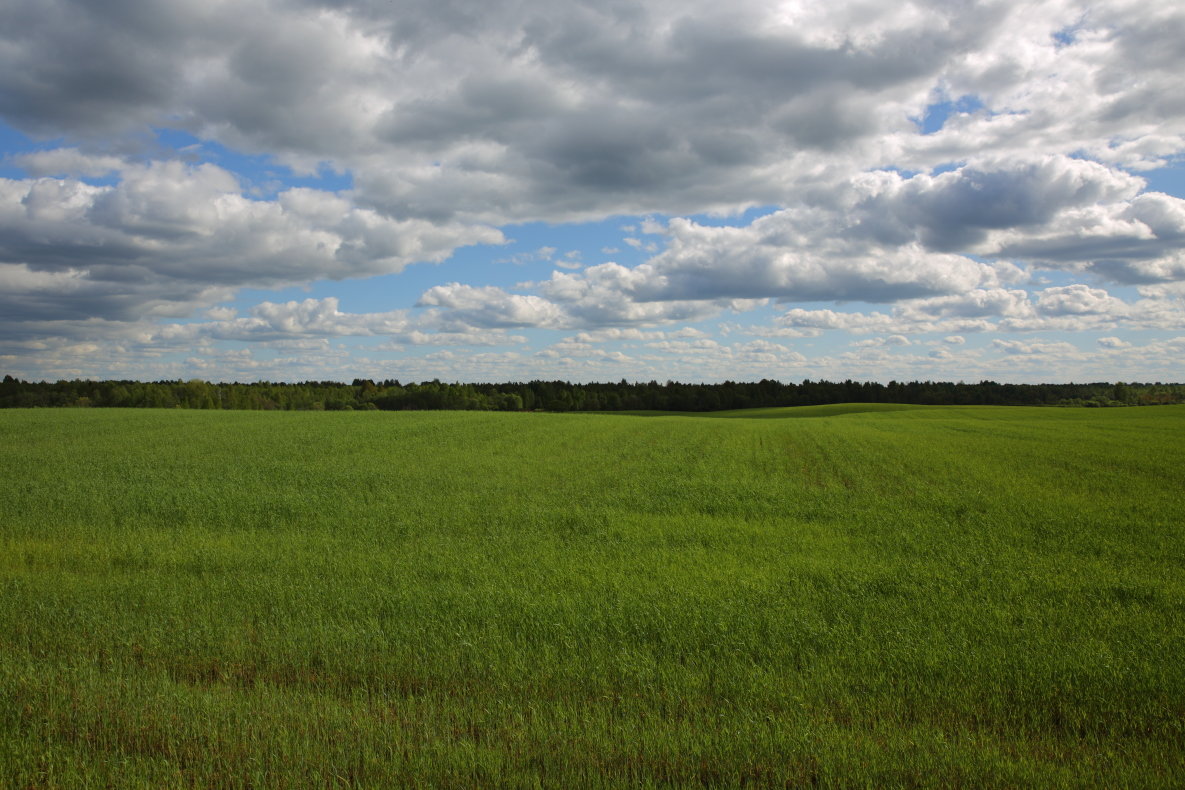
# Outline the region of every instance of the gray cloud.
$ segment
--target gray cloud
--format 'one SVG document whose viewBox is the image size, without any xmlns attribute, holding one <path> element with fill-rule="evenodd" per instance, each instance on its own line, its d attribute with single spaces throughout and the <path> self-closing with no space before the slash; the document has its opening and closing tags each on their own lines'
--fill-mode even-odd
<svg viewBox="0 0 1185 790">
<path fill-rule="evenodd" d="M 1035 159 L 984 161 L 936 176 L 923 174 L 907 179 L 892 175 L 872 188 L 876 190 L 853 210 L 877 240 L 900 243 L 903 239 L 917 239 L 929 249 L 939 251 L 963 251 L 983 246 L 992 230 L 1043 228 L 1062 212 L 1077 208 L 1132 199 L 1144 183 L 1139 179 L 1091 162 L 1059 157 L 1046 157 Z"/>
<path fill-rule="evenodd" d="M 339 195 L 308 189 L 290 189 L 270 201 L 248 200 L 233 175 L 213 165 L 188 166 L 176 161 L 123 166 L 119 182 L 112 186 L 93 186 L 73 178 L 0 179 L 0 277 L 7 285 L 0 299 L 7 320 L 100 318 L 126 321 L 154 315 L 180 316 L 223 299 L 237 287 L 297 284 L 327 277 L 337 279 L 397 272 L 412 261 L 443 260 L 459 245 L 503 241 L 499 231 L 478 226 L 438 225 L 421 220 L 397 221 L 352 205 Z M 94 161 L 70 156 L 57 158 L 85 171 Z M 49 167 L 52 157 L 41 157 L 34 162 Z"/>
<path fill-rule="evenodd" d="M 1066 153 L 1102 143 L 1108 151 L 1154 139 L 1148 157 L 1185 150 L 1185 108 L 1166 107 L 1150 128 L 1140 127 L 1146 90 L 1168 97 L 1181 53 L 1171 34 L 1185 16 L 1160 8 L 1153 24 L 1125 16 L 1121 2 L 1097 5 L 1087 14 L 1073 2 L 1021 8 L 1006 4 L 905 3 L 895 8 L 845 2 L 818 9 L 746 1 L 723 8 L 707 2 L 551 4 L 521 0 L 475 4 L 404 2 L 394 14 L 386 4 L 361 2 L 103 3 L 19 0 L 0 9 L 0 31 L 12 31 L 0 54 L 0 114 L 23 129 L 101 143 L 113 133 L 176 125 L 249 151 L 271 153 L 305 168 L 324 161 L 354 172 L 360 202 L 394 217 L 486 222 L 588 218 L 613 213 L 682 213 L 786 202 L 805 188 L 883 164 L 925 167 L 987 150 L 1016 152 L 1011 138 L 1022 137 L 1026 151 Z M 959 209 L 978 202 L 951 184 L 945 194 L 958 234 L 931 227 L 931 247 L 952 250 L 994 224 L 1013 224 L 1022 211 L 1043 207 L 1030 188 L 971 222 Z M 955 91 L 980 94 L 998 112 L 922 138 L 913 125 L 928 103 Z M 1073 46 L 1058 46 L 1050 34 L 1075 23 L 1080 28 Z M 1002 195 L 1011 186 L 982 171 L 980 186 Z M 1061 118 L 1094 132 L 1085 143 Z M 976 188 L 970 170 L 960 184 Z M 1124 122 L 1122 140 L 1110 128 Z"/>
<path fill-rule="evenodd" d="M 882 172 L 863 175 L 807 204 L 784 208 L 742 227 L 715 227 L 675 218 L 664 231 L 666 248 L 635 268 L 605 262 L 574 273 L 557 273 L 538 286 L 540 294 L 565 311 L 564 326 L 676 321 L 721 311 L 726 300 L 775 298 L 783 302 L 854 301 L 904 304 L 899 317 L 910 320 L 1004 318 L 1020 321 L 1038 318 L 1025 290 L 1003 287 L 1024 281 L 1025 274 L 1006 260 L 1018 256 L 1047 267 L 1098 273 L 1121 282 L 1159 282 L 1185 278 L 1185 201 L 1157 193 L 1142 193 L 1143 180 L 1091 161 L 1051 156 L 1016 160 L 987 159 L 935 176 Z M 1092 313 L 1115 316 L 1118 301 L 1084 284 L 1043 292 L 1038 306 L 1044 316 Z M 981 262 L 956 251 L 1002 260 Z M 1089 300 L 1099 293 L 1107 310 Z"/>
<path fill-rule="evenodd" d="M 0 59 L 0 113 L 25 130 L 81 139 L 156 126 L 179 126 L 248 151 L 273 153 L 306 167 L 325 160 L 355 172 L 360 199 L 395 216 L 434 219 L 455 215 L 491 222 L 653 211 L 676 213 L 783 200 L 794 191 L 792 181 L 815 178 L 822 163 L 847 172 L 880 163 L 887 152 L 917 137 L 912 121 L 961 62 L 993 53 L 1014 33 L 1009 4 L 907 3 L 899 9 L 846 2 L 818 10 L 751 1 L 722 7 L 706 2 L 552 4 L 519 0 L 473 4 L 401 2 L 398 9 L 366 2 L 104 3 L 18 0 L 0 13 L 0 30 L 13 31 Z M 1037 24 L 1045 35 L 1077 17 L 1076 9 L 1064 9 Z"/>
</svg>

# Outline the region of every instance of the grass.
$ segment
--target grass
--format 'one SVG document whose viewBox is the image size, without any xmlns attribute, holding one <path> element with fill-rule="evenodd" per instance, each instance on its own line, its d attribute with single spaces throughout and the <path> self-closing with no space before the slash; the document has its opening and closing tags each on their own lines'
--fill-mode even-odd
<svg viewBox="0 0 1185 790">
<path fill-rule="evenodd" d="M 810 406 L 757 408 L 726 410 L 710 412 L 689 412 L 646 410 L 627 410 L 597 413 L 621 416 L 666 417 L 675 416 L 709 418 L 778 419 L 793 418 L 824 417 L 874 412 L 888 412 L 923 409 L 945 409 L 949 407 L 887 403 L 839 403 Z"/>
<path fill-rule="evenodd" d="M 1185 780 L 1185 409 L 852 408 L 806 410 L 815 420 L 490 413 L 280 413 L 85 410 L 0 412 L 0 787 L 552 787 L 575 786 L 1177 787 Z"/>
<path fill-rule="evenodd" d="M 729 418 L 762 419 L 772 419 L 839 416 L 846 414 L 877 413 L 934 408 L 929 406 L 882 403 L 840 403 L 823 405 L 780 408 L 759 408 L 721 411 L 710 413 L 706 416 Z"/>
</svg>

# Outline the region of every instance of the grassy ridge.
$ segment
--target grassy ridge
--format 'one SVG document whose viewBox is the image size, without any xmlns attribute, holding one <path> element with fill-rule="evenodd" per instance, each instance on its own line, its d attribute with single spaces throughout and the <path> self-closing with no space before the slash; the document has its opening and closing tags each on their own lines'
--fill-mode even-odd
<svg viewBox="0 0 1185 790">
<path fill-rule="evenodd" d="M 644 410 L 611 412 L 610 413 L 634 416 L 680 416 L 718 418 L 772 419 L 816 417 L 824 417 L 873 412 L 890 412 L 919 409 L 946 408 L 924 405 L 877 403 L 837 403 L 809 406 L 757 408 L 726 410 L 710 412 L 676 412 L 648 411 Z"/>
<path fill-rule="evenodd" d="M 932 407 L 780 420 L 473 413 L 296 413 L 117 411 L 5 412 L 0 422 L 0 786 L 278 787 L 704 785 L 1179 786 L 1185 778 L 1185 500 L 1185 407 L 1102 411 Z"/>
</svg>

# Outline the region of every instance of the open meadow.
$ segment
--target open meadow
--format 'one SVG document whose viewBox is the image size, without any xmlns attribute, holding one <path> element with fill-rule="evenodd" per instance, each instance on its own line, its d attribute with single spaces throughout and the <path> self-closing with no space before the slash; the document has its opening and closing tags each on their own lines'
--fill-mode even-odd
<svg viewBox="0 0 1185 790">
<path fill-rule="evenodd" d="M 847 406 L 693 416 L 448 412 L 247 412 L 73 409 L 0 411 L 0 788 L 593 787 L 902 787 L 1179 787 L 1185 784 L 1185 407 L 1088 409 Z"/>
</svg>

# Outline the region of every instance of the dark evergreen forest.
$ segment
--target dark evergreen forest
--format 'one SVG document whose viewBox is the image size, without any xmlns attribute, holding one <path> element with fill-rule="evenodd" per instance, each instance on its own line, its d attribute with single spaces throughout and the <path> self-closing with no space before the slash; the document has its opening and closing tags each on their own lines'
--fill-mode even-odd
<svg viewBox="0 0 1185 790">
<path fill-rule="evenodd" d="M 750 408 L 832 404 L 846 402 L 963 405 L 1135 406 L 1185 402 L 1185 385 L 1156 383 L 1012 384 L 985 381 L 976 383 L 910 382 L 803 381 L 797 384 L 770 380 L 708 384 L 632 382 L 575 384 L 562 381 L 538 381 L 502 383 L 461 383 L 354 380 L 351 384 L 323 381 L 292 383 L 212 383 L 200 380 L 143 382 L 79 380 L 29 383 L 6 375 L 0 385 L 0 408 L 27 407 L 105 407 L 280 410 L 482 410 L 611 411 L 644 410 L 698 412 Z"/>
</svg>

